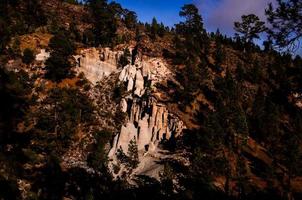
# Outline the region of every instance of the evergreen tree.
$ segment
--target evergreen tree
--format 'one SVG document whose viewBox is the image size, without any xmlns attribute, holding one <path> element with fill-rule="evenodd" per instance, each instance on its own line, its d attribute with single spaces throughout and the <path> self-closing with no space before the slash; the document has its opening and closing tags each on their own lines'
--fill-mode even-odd
<svg viewBox="0 0 302 200">
<path fill-rule="evenodd" d="M 74 46 L 72 42 L 62 33 L 60 33 L 56 35 L 50 40 L 49 46 L 52 50 L 51 53 L 50 58 L 47 59 L 45 63 L 46 67 L 46 78 L 47 78 L 56 82 L 58 82 L 65 78 L 66 78 L 72 75 L 71 68 L 72 67 L 70 61 L 69 63 L 69 58 L 73 52 L 74 50 Z"/>
<path fill-rule="evenodd" d="M 203 26 L 203 20 L 201 16 L 198 12 L 198 10 L 196 6 L 192 4 L 187 4 L 182 7 L 182 8 L 179 14 L 181 18 L 182 17 L 185 18 L 185 22 L 181 22 L 181 23 L 176 25 L 176 32 L 183 35 L 184 36 L 186 40 L 186 44 L 184 44 L 189 51 L 198 52 L 200 52 L 203 48 L 206 41 L 206 34 L 205 30 Z"/>
<path fill-rule="evenodd" d="M 138 166 L 139 162 L 138 149 L 136 142 L 136 141 L 135 137 L 133 140 L 131 140 L 128 146 L 128 150 L 127 154 L 129 159 L 129 163 L 128 163 L 130 168 L 133 169 L 134 169 Z"/>
<path fill-rule="evenodd" d="M 23 52 L 22 61 L 23 63 L 28 64 L 32 63 L 34 60 L 35 59 L 34 54 L 32 50 L 28 48 L 26 48 Z"/>
<path fill-rule="evenodd" d="M 249 14 L 251 15 L 244 15 L 240 18 L 242 18 L 242 21 L 240 22 L 235 22 L 234 25 L 234 30 L 243 35 L 243 40 L 246 42 L 252 43 L 254 38 L 258 39 L 259 38 L 259 34 L 265 31 L 266 30 L 265 23 L 265 22 L 260 21 L 259 17 L 253 14 Z"/>
<path fill-rule="evenodd" d="M 298 0 L 277 0 L 277 7 L 274 8 L 273 4 L 271 2 L 266 10 L 266 13 L 268 20 L 272 26 L 268 32 L 272 38 L 275 42 L 275 44 L 281 48 L 285 48 L 286 47 L 290 50 L 295 50 L 299 48 L 299 41 L 302 36 L 302 28 L 301 30 L 302 22 L 302 2 Z"/>
<path fill-rule="evenodd" d="M 241 82 L 245 80 L 246 76 L 246 72 L 244 68 L 241 64 L 242 63 L 238 63 L 236 70 L 236 80 L 237 78 L 238 82 Z"/>
<path fill-rule="evenodd" d="M 119 59 L 119 63 L 118 64 L 120 68 L 121 66 L 121 68 L 129 64 L 130 64 L 131 55 L 129 49 L 127 48 L 125 48 L 123 54 Z"/>
<path fill-rule="evenodd" d="M 159 25 L 155 17 L 152 19 L 152 21 L 150 29 L 151 39 L 155 40 L 157 35 L 158 35 L 159 27 Z"/>
<path fill-rule="evenodd" d="M 94 26 L 95 44 L 96 46 L 101 45 L 112 45 L 115 39 L 117 26 L 116 28 L 116 20 L 114 15 L 115 15 L 110 8 L 107 3 L 107 0 L 89 0 L 88 2 L 92 13 Z"/>
<path fill-rule="evenodd" d="M 130 29 L 134 29 L 136 25 L 137 21 L 137 16 L 135 12 L 127 10 L 125 10 L 124 19 L 126 27 Z"/>
<path fill-rule="evenodd" d="M 221 44 L 222 43 L 218 41 L 220 40 L 216 40 L 215 56 L 214 54 L 215 58 L 215 66 L 216 70 L 220 72 L 222 70 L 222 66 L 221 66 L 223 62 L 223 61 L 225 58 L 225 54 Z"/>
</svg>

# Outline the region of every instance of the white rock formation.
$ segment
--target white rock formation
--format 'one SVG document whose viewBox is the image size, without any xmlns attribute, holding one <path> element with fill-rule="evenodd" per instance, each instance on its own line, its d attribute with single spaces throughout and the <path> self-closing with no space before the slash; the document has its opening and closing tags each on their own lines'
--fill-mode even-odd
<svg viewBox="0 0 302 200">
<path fill-rule="evenodd" d="M 121 132 L 116 137 L 115 143 L 114 143 L 109 156 L 112 157 L 118 148 L 122 147 L 123 151 L 127 152 L 129 142 L 134 138 L 136 138 L 138 149 L 143 151 L 148 150 L 148 148 L 151 144 L 157 146 L 159 142 L 165 139 L 170 139 L 173 133 L 176 137 L 180 135 L 182 130 L 184 126 L 182 122 L 177 117 L 170 113 L 168 111 L 165 106 L 156 103 L 156 100 L 153 98 L 149 98 L 148 102 L 144 101 L 133 102 L 130 111 L 130 119 L 126 126 L 123 126 Z M 128 100 L 131 101 L 131 99 Z"/>
<path fill-rule="evenodd" d="M 88 80 L 92 82 L 94 84 L 105 76 L 107 76 L 111 74 L 112 73 L 117 71 L 117 68 L 118 60 L 122 52 L 118 52 L 112 51 L 108 48 L 102 49 L 101 52 L 95 48 L 88 48 L 90 49 L 85 49 L 81 51 L 80 55 L 74 56 L 76 60 L 78 65 L 77 70 L 79 73 L 83 72 Z"/>
<path fill-rule="evenodd" d="M 36 61 L 46 62 L 45 61 L 50 57 L 50 53 L 48 51 L 47 53 L 45 49 L 41 49 L 40 53 L 36 55 L 36 59 L 35 57 Z"/>
<path fill-rule="evenodd" d="M 124 98 L 121 100 L 120 106 L 121 110 L 123 113 L 127 112 L 127 105 L 128 107 L 127 102 Z"/>
<path fill-rule="evenodd" d="M 176 116 L 169 112 L 165 105 L 158 103 L 155 97 L 151 96 L 145 98 L 141 98 L 144 94 L 146 90 L 151 88 L 145 88 L 145 81 L 151 81 L 152 84 L 162 81 L 169 77 L 171 73 L 165 65 L 160 59 L 140 60 L 137 59 L 135 65 L 130 64 L 124 67 L 120 73 L 119 77 L 119 81 L 127 84 L 127 90 L 132 93 L 121 100 L 120 106 L 122 112 L 127 112 L 129 121 L 122 127 L 120 133 L 115 136 L 112 147 L 108 156 L 112 160 L 111 164 L 117 164 L 118 162 L 116 155 L 117 150 L 121 148 L 127 154 L 129 142 L 135 138 L 138 147 L 140 163 L 137 169 L 134 170 L 134 173 L 139 174 L 151 175 L 156 178 L 158 178 L 158 172 L 161 166 L 155 163 L 161 157 L 158 152 L 160 142 L 164 140 L 169 140 L 172 136 L 176 137 L 180 135 L 184 127 L 183 122 L 176 117 Z M 158 156 L 159 158 L 153 158 Z"/>
<path fill-rule="evenodd" d="M 153 58 L 142 57 L 137 58 L 134 65 L 129 64 L 122 69 L 119 74 L 119 81 L 127 86 L 127 96 L 122 98 L 119 106 L 121 112 L 128 115 L 126 123 L 122 126 L 120 131 L 114 138 L 112 147 L 108 156 L 111 161 L 109 165 L 113 171 L 113 166 L 118 163 L 116 156 L 117 150 L 121 148 L 127 154 L 129 142 L 135 138 L 138 147 L 140 163 L 138 167 L 132 173 L 148 175 L 158 178 L 158 173 L 163 167 L 156 162 L 166 155 L 161 155 L 160 142 L 164 140 L 169 140 L 172 136 L 176 137 L 180 135 L 184 127 L 183 122 L 174 115 L 168 111 L 165 105 L 158 103 L 156 98 L 151 95 L 144 96 L 145 92 L 154 90 L 155 83 L 164 81 L 172 77 L 171 71 L 166 67 L 166 63 L 161 58 Z M 81 50 L 80 55 L 74 56 L 78 65 L 77 72 L 83 72 L 88 80 L 93 83 L 100 81 L 105 76 L 107 76 L 114 72 L 118 72 L 117 66 L 119 57 L 123 52 L 114 52 L 107 48 L 99 50 L 93 48 Z M 124 169 L 122 166 L 120 172 L 114 176 L 120 175 Z M 151 81 L 151 87 L 146 87 Z"/>
<path fill-rule="evenodd" d="M 135 89 L 134 94 L 141 97 L 143 95 L 144 91 L 144 79 L 142 75 L 141 70 L 137 70 L 136 72 L 135 81 Z"/>
</svg>

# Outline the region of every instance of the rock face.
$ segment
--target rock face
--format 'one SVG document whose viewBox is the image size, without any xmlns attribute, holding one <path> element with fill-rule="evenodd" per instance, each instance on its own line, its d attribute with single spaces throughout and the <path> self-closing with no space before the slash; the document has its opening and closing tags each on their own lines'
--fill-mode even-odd
<svg viewBox="0 0 302 200">
<path fill-rule="evenodd" d="M 151 97 L 146 100 L 141 100 L 137 98 L 132 99 L 128 98 L 128 106 L 127 110 L 130 110 L 128 114 L 129 120 L 127 124 L 121 128 L 121 132 L 117 136 L 109 155 L 111 158 L 114 154 L 118 148 L 122 148 L 124 152 L 127 152 L 129 141 L 135 138 L 138 146 L 138 151 L 151 151 L 150 146 L 157 147 L 160 141 L 169 140 L 172 136 L 172 135 L 176 137 L 180 135 L 182 130 L 184 126 L 182 122 L 177 117 L 172 114 L 168 112 L 167 108 L 163 105 L 156 103 L 156 98 Z"/>
<path fill-rule="evenodd" d="M 88 80 L 92 82 L 94 84 L 105 76 L 107 76 L 111 74 L 112 73 L 117 71 L 117 66 L 119 58 L 122 53 L 123 52 L 116 52 L 112 51 L 108 48 L 103 49 L 100 51 L 95 48 L 89 48 L 91 49 L 87 49 L 81 50 L 81 51 L 80 55 L 74 56 L 78 65 L 77 70 L 79 73 L 83 72 Z"/>
<path fill-rule="evenodd" d="M 50 57 L 50 53 L 48 51 L 47 53 L 45 49 L 41 49 L 41 52 L 38 54 L 37 54 L 35 59 L 38 61 L 44 62 Z"/>
<path fill-rule="evenodd" d="M 121 126 L 120 130 L 116 135 L 114 139 L 108 156 L 110 160 L 109 166 L 114 176 L 121 176 L 127 169 L 121 167 L 117 173 L 114 168 L 119 162 L 116 152 L 121 149 L 127 154 L 130 141 L 135 140 L 137 145 L 140 163 L 135 169 L 131 170 L 131 176 L 136 174 L 152 176 L 159 179 L 159 173 L 163 166 L 157 163 L 163 158 L 167 156 L 161 148 L 161 142 L 169 140 L 180 135 L 184 127 L 183 122 L 176 116 L 169 112 L 165 105 L 158 102 L 153 92 L 156 93 L 156 83 L 164 81 L 172 77 L 171 71 L 167 68 L 165 63 L 159 58 L 137 57 L 134 64 L 130 64 L 120 69 L 117 68 L 119 58 L 123 52 L 112 51 L 107 48 L 98 50 L 94 48 L 90 48 L 81 51 L 80 55 L 74 56 L 78 65 L 76 69 L 79 73 L 83 73 L 90 82 L 94 84 L 98 82 L 102 85 L 102 80 L 115 76 L 118 76 L 117 80 L 119 85 L 124 84 L 126 87 L 126 94 L 122 96 L 119 106 L 119 114 L 126 117 L 126 122 Z M 104 99 L 99 99 L 101 105 Z M 104 118 L 99 121 L 106 121 Z M 112 105 L 116 105 L 113 101 Z M 114 73 L 119 71 L 119 74 Z"/>
<path fill-rule="evenodd" d="M 152 88 L 155 82 L 159 82 L 168 77 L 171 73 L 160 60 L 153 59 L 151 60 L 137 59 L 134 65 L 129 64 L 122 69 L 119 76 L 119 81 L 127 86 L 127 91 L 129 95 L 123 98 L 120 104 L 121 112 L 127 113 L 128 121 L 121 129 L 120 133 L 117 134 L 114 139 L 113 144 L 108 156 L 112 161 L 110 166 L 117 165 L 119 162 L 116 157 L 116 153 L 118 149 L 122 149 L 127 154 L 129 144 L 131 140 L 135 140 L 138 148 L 140 164 L 133 172 L 135 174 L 142 174 L 152 176 L 158 179 L 158 173 L 161 166 L 155 163 L 160 160 L 159 149 L 160 151 L 160 142 L 179 136 L 184 128 L 183 122 L 176 116 L 169 112 L 164 104 L 159 103 L 156 98 L 152 94 Z M 114 175 L 119 176 L 122 170 Z"/>
</svg>

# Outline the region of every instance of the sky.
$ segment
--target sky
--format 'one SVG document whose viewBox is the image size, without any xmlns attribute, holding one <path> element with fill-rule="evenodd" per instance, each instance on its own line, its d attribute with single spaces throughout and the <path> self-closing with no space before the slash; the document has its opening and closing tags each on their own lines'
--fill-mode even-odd
<svg viewBox="0 0 302 200">
<path fill-rule="evenodd" d="M 157 18 L 158 22 L 162 22 L 166 25 L 172 27 L 180 21 L 182 20 L 179 16 L 179 12 L 184 4 L 193 4 L 197 6 L 203 18 L 205 27 L 208 32 L 216 32 L 217 28 L 222 33 L 230 37 L 234 36 L 234 31 L 233 29 L 235 21 L 241 21 L 241 15 L 256 14 L 261 20 L 266 22 L 265 11 L 269 3 L 276 4 L 276 0 L 114 0 L 119 3 L 123 6 L 123 7 L 136 12 L 138 16 L 139 21 L 151 23 L 153 17 Z M 255 40 L 255 42 L 261 46 L 266 37 L 265 35 L 261 35 L 261 40 Z M 302 55 L 302 48 L 300 48 L 297 54 Z"/>
<path fill-rule="evenodd" d="M 114 0 L 119 3 L 120 3 L 123 7 L 136 12 L 138 16 L 138 19 L 143 22 L 151 22 L 153 17 L 157 17 L 155 18 L 159 21 L 157 22 L 162 22 L 166 25 L 168 26 L 172 26 L 180 21 L 180 19 L 178 15 L 179 12 L 181 7 L 185 4 L 192 3 L 192 0 Z"/>
<path fill-rule="evenodd" d="M 136 12 L 140 21 L 145 22 L 151 22 L 152 18 L 156 17 L 159 22 L 163 22 L 165 25 L 172 26 L 180 21 L 181 19 L 178 14 L 182 6 L 185 4 L 194 3 L 199 9 L 200 13 L 203 17 L 205 26 L 208 31 L 214 31 L 218 28 L 224 33 L 230 36 L 234 35 L 233 26 L 234 21 L 238 21 L 243 14 L 250 14 L 252 13 L 258 15 L 261 19 L 265 20 L 264 11 L 267 6 L 269 2 L 273 2 L 276 0 L 114 0 L 119 3 L 123 6 L 123 7 Z"/>
</svg>

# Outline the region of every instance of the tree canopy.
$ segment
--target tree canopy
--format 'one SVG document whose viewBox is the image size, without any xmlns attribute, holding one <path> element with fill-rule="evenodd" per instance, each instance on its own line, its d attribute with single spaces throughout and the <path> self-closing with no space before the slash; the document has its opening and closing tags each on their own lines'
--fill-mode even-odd
<svg viewBox="0 0 302 200">
<path fill-rule="evenodd" d="M 298 0 L 277 0 L 277 5 L 275 8 L 272 3 L 268 5 L 270 6 L 266 9 L 266 13 L 269 23 L 270 21 L 271 26 L 269 30 L 269 33 L 272 38 L 277 46 L 281 48 L 286 48 L 289 50 L 296 50 L 300 47 L 299 44 L 302 37 L 302 2 Z"/>
<path fill-rule="evenodd" d="M 260 21 L 259 17 L 253 14 L 248 14 L 250 15 L 244 15 L 241 17 L 242 21 L 240 22 L 234 22 L 234 28 L 238 33 L 242 34 L 244 41 L 248 42 L 252 42 L 254 38 L 258 39 L 259 38 L 259 34 L 265 31 L 266 30 L 265 23 L 266 22 Z"/>
</svg>

